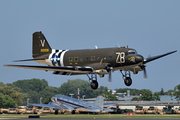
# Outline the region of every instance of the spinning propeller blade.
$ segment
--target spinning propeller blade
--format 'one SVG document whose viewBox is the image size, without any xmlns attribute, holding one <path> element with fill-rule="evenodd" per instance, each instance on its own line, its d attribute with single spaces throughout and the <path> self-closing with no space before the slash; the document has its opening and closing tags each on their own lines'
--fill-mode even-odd
<svg viewBox="0 0 180 120">
<path fill-rule="evenodd" d="M 110 70 L 108 78 L 108 83 L 112 83 L 111 72 Z"/>
<path fill-rule="evenodd" d="M 148 79 L 146 71 L 146 68 L 143 69 L 144 73 L 144 80 L 147 80 Z"/>
<path fill-rule="evenodd" d="M 140 66 L 144 73 L 144 80 L 148 79 L 147 78 L 146 65 L 147 64 L 141 64 Z"/>
</svg>

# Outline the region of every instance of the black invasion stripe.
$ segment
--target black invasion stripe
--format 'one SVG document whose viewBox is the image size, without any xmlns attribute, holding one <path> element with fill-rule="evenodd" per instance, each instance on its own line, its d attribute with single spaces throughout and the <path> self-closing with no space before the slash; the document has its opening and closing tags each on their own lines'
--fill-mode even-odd
<svg viewBox="0 0 180 120">
<path fill-rule="evenodd" d="M 60 58 L 60 57 L 63 51 L 61 51 L 58 56 L 59 60 Z M 60 64 L 60 59 L 58 62 L 58 66 L 62 66 Z"/>
<path fill-rule="evenodd" d="M 62 75 L 66 75 L 67 73 L 68 72 L 63 72 Z"/>
<path fill-rule="evenodd" d="M 59 71 L 54 71 L 53 74 L 59 74 L 61 72 Z"/>
<path fill-rule="evenodd" d="M 72 103 L 61 99 L 57 98 L 57 101 L 61 102 L 65 104 L 68 104 L 80 107 L 90 109 L 86 106 L 83 106 L 78 104 Z"/>
</svg>

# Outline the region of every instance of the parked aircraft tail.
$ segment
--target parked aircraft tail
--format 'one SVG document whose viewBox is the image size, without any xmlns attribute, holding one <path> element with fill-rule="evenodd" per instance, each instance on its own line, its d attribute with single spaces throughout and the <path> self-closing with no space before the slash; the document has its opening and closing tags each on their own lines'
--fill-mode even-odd
<svg viewBox="0 0 180 120">
<path fill-rule="evenodd" d="M 104 99 L 104 97 L 100 96 L 98 96 L 98 97 L 93 104 L 97 107 L 101 109 L 103 109 Z"/>
<path fill-rule="evenodd" d="M 46 58 L 52 51 L 52 50 L 45 37 L 42 33 L 41 31 L 39 32 L 37 32 L 33 33 L 33 46 L 32 53 L 33 55 L 31 56 L 35 59 L 36 58 Z"/>
</svg>

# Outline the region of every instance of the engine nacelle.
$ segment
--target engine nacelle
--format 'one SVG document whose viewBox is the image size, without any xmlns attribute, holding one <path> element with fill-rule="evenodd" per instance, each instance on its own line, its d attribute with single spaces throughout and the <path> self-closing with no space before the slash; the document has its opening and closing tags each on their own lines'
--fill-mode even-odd
<svg viewBox="0 0 180 120">
<path fill-rule="evenodd" d="M 105 77 L 104 76 L 104 74 L 108 74 L 108 73 L 106 69 L 102 69 L 100 70 L 96 70 L 96 73 L 101 77 Z M 102 75 L 103 75 L 103 76 L 102 76 Z"/>
</svg>

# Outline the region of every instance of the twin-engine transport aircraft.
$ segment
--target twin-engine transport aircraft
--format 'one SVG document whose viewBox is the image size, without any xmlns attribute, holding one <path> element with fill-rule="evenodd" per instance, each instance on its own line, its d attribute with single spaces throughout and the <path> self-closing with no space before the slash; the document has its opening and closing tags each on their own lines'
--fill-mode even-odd
<svg viewBox="0 0 180 120">
<path fill-rule="evenodd" d="M 110 112 L 114 112 L 113 111 L 112 109 L 104 109 L 104 107 L 107 107 L 111 105 L 115 105 L 118 103 L 104 103 L 104 97 L 100 96 L 98 96 L 94 103 L 90 103 L 83 101 L 73 98 L 63 95 L 62 95 L 58 94 L 60 95 L 55 95 L 55 96 L 51 98 L 51 102 L 48 103 L 50 104 L 36 104 L 30 103 L 29 105 L 41 107 L 44 107 L 53 108 L 57 110 L 63 109 L 66 110 L 72 110 L 73 115 L 76 112 L 74 111 L 87 112 L 98 113 L 102 111 Z"/>
<path fill-rule="evenodd" d="M 126 86 L 130 86 L 132 83 L 131 74 L 130 76 L 130 71 L 136 74 L 140 71 L 144 71 L 144 79 L 147 79 L 146 70 L 146 63 L 176 52 L 178 50 L 170 52 L 169 52 L 165 54 L 155 56 L 144 59 L 142 55 L 137 54 L 136 50 L 134 49 L 124 47 L 114 48 L 91 49 L 79 50 L 61 50 L 51 49 L 51 48 L 42 32 L 40 31 L 41 32 L 37 32 L 33 33 L 33 51 L 32 49 L 33 56 L 32 54 L 33 59 L 23 60 L 19 60 L 15 62 L 29 61 L 33 61 L 44 64 L 49 65 L 47 66 L 40 66 L 18 65 L 3 65 L 7 67 L 12 67 L 30 69 L 41 70 L 50 71 L 54 71 L 53 74 L 60 75 L 78 75 L 85 74 L 88 76 L 90 83 L 92 89 L 98 89 L 97 75 L 101 76 L 99 77 L 104 77 L 105 74 L 109 74 L 109 81 L 107 82 L 111 82 L 111 72 L 118 70 L 120 71 L 123 77 L 122 77 Z M 122 71 L 126 72 L 124 73 L 124 75 Z"/>
</svg>

